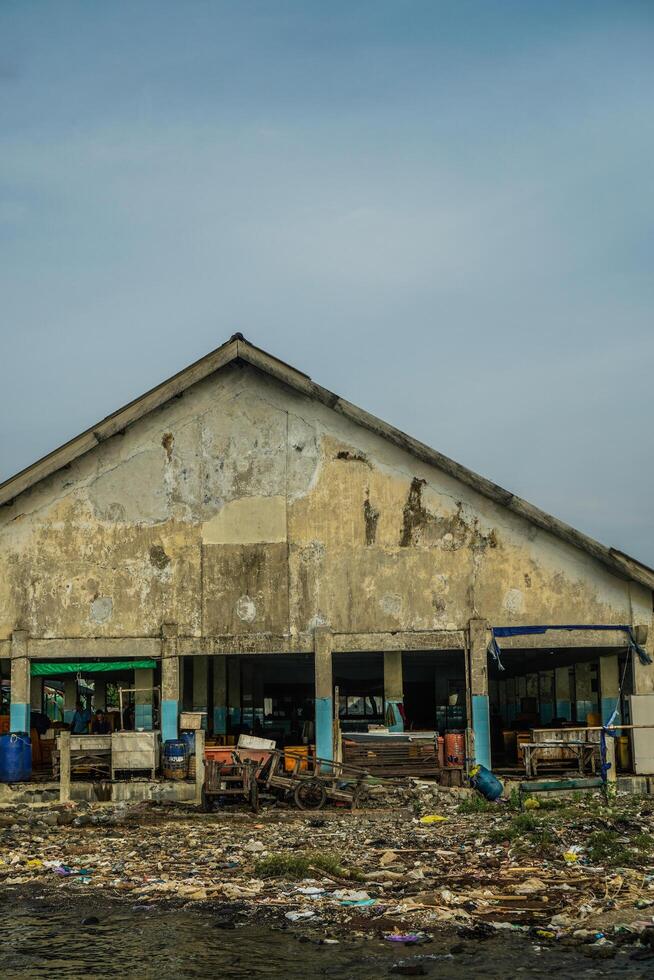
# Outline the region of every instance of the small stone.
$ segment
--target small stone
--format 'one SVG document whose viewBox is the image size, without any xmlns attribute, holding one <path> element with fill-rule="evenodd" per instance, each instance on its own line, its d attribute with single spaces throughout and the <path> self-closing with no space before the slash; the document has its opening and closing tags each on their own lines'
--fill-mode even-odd
<svg viewBox="0 0 654 980">
<path fill-rule="evenodd" d="M 533 877 L 527 879 L 515 888 L 515 894 L 520 895 L 530 895 L 545 892 L 547 887 L 543 881 L 537 878 Z"/>
</svg>

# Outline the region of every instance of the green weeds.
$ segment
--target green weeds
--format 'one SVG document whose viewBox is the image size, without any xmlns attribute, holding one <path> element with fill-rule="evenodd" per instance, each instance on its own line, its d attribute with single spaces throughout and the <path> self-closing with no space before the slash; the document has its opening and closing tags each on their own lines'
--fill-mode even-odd
<svg viewBox="0 0 654 980">
<path fill-rule="evenodd" d="M 458 805 L 458 814 L 483 814 L 497 811 L 497 805 L 490 802 L 480 795 L 476 794 L 464 800 Z"/>
<path fill-rule="evenodd" d="M 261 859 L 256 863 L 255 870 L 258 877 L 265 878 L 283 878 L 287 880 L 301 880 L 308 877 L 315 876 L 316 872 L 323 872 L 336 878 L 343 878 L 353 880 L 362 880 L 363 876 L 359 870 L 354 868 L 349 869 L 342 866 L 340 857 L 333 853 L 318 851 L 307 851 L 291 853 L 276 853 Z"/>
</svg>

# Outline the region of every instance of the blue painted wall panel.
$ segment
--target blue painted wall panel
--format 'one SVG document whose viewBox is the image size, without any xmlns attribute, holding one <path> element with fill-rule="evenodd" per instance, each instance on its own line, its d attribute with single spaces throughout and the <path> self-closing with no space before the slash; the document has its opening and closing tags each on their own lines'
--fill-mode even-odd
<svg viewBox="0 0 654 980">
<path fill-rule="evenodd" d="M 316 752 L 317 757 L 328 760 L 333 760 L 333 698 L 328 697 L 315 699 Z"/>
<path fill-rule="evenodd" d="M 475 740 L 475 762 L 489 769 L 491 768 L 489 697 L 485 695 L 472 695 L 472 724 Z"/>
<path fill-rule="evenodd" d="M 30 705 L 26 703 L 16 702 L 10 703 L 10 731 L 13 733 L 21 732 L 30 734 Z"/>
<path fill-rule="evenodd" d="M 179 702 L 176 700 L 163 700 L 161 706 L 161 711 L 162 721 L 161 725 L 162 733 L 162 741 L 174 740 L 178 738 L 178 722 Z"/>
</svg>

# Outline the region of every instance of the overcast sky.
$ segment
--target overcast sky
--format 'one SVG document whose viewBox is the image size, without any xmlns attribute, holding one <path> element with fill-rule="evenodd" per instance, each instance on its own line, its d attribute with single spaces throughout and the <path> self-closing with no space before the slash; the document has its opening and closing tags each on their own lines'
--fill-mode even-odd
<svg viewBox="0 0 654 980">
<path fill-rule="evenodd" d="M 215 347 L 237 330 L 321 383 L 607 544 L 654 564 L 654 524 L 652 519 L 654 332 L 654 4 L 649 0 L 515 0 L 208 0 L 84 2 L 0 0 L 0 481 Z"/>
</svg>

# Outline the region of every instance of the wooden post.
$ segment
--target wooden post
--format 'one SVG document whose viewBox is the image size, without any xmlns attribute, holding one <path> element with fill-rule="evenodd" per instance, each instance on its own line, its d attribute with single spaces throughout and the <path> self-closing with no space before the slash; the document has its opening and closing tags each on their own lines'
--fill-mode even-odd
<svg viewBox="0 0 654 980">
<path fill-rule="evenodd" d="M 617 787 L 616 752 L 616 739 L 610 736 L 606 738 L 606 761 L 609 766 L 606 774 L 607 778 L 607 791 L 609 795 L 615 795 Z"/>
<path fill-rule="evenodd" d="M 202 789 L 205 779 L 205 731 L 201 729 L 195 731 L 195 741 L 196 773 L 195 777 L 196 787 L 196 802 L 199 804 L 202 800 Z"/>
<path fill-rule="evenodd" d="M 70 732 L 66 731 L 62 731 L 59 736 L 59 746 L 60 758 L 59 762 L 60 778 L 60 802 L 68 802 L 70 798 L 71 768 L 71 763 Z"/>
</svg>

